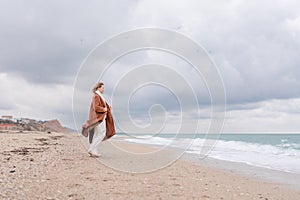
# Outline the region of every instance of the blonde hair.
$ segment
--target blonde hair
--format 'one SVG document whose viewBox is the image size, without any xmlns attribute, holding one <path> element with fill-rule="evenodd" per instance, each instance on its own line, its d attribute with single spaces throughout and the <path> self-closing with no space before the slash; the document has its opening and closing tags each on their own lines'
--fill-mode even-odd
<svg viewBox="0 0 300 200">
<path fill-rule="evenodd" d="M 98 88 L 100 88 L 105 84 L 101 82 L 97 82 L 93 88 L 92 90 L 94 94 L 96 92 Z"/>
</svg>

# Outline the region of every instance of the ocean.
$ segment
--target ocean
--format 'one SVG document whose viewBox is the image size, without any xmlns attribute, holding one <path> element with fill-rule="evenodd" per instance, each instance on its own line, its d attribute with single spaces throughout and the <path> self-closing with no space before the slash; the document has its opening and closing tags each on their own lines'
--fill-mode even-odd
<svg viewBox="0 0 300 200">
<path fill-rule="evenodd" d="M 300 134 L 222 134 L 217 141 L 217 143 L 207 156 L 207 157 L 220 160 L 242 163 L 253 166 L 285 172 L 300 175 Z M 125 141 L 129 142 L 159 146 L 177 148 L 184 148 L 186 153 L 195 155 L 200 154 L 201 149 L 206 140 L 204 134 L 181 134 L 179 138 L 176 134 L 158 134 L 154 136 L 149 134 L 150 135 L 142 135 L 125 137 Z M 185 149 L 189 143 L 189 148 Z M 125 133 L 120 135 L 126 135 Z"/>
</svg>

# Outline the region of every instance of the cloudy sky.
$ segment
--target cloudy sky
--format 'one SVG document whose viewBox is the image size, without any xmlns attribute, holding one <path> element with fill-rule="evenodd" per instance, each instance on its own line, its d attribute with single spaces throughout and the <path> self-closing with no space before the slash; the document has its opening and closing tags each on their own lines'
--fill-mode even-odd
<svg viewBox="0 0 300 200">
<path fill-rule="evenodd" d="M 73 94 L 76 77 L 84 60 L 95 47 L 109 38 L 122 32 L 145 27 L 151 27 L 177 31 L 201 45 L 215 64 L 223 80 L 226 93 L 227 110 L 223 132 L 300 132 L 300 2 L 296 0 L 269 0 L 262 1 L 230 0 L 150 1 L 118 1 L 48 0 L 44 1 L 0 0 L 0 23 L 1 29 L 0 46 L 1 50 L 0 59 L 0 114 L 39 119 L 43 120 L 58 119 L 66 126 L 75 128 L 72 106 Z M 118 60 L 104 78 L 107 95 L 117 100 L 113 105 L 118 127 L 124 129 L 130 116 L 139 129 L 149 122 L 160 124 L 166 117 L 162 113 L 168 114 L 166 127 L 176 131 L 180 114 L 180 106 L 184 106 L 191 124 L 197 121 L 201 131 L 210 124 L 208 118 L 210 111 L 209 95 L 205 88 L 205 81 L 197 85 L 193 70 L 185 63 L 163 52 L 145 51 L 145 52 L 133 54 Z M 200 111 L 195 113 L 195 102 L 182 100 L 181 104 L 174 97 L 182 95 L 188 98 L 189 94 L 182 93 L 184 84 L 173 85 L 179 90 L 175 91 L 157 84 L 143 85 L 132 89 L 130 99 L 123 86 L 112 94 L 114 77 L 120 77 L 136 66 L 146 65 L 150 63 L 158 63 L 169 66 L 189 79 L 195 89 L 200 91 L 196 94 L 200 100 L 196 103 Z M 90 91 L 82 92 L 83 101 L 75 99 L 75 102 L 81 102 L 81 108 L 74 111 L 76 116 L 80 116 L 79 124 L 86 118 L 90 99 Z M 151 74 L 138 70 L 140 80 L 148 80 Z M 130 113 L 124 111 L 123 107 L 130 108 Z M 167 80 L 175 76 L 169 76 Z"/>
</svg>

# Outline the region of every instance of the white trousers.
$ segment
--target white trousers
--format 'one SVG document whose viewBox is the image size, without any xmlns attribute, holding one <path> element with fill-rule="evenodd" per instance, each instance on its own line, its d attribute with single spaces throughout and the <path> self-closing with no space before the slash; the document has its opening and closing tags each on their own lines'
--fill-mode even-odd
<svg viewBox="0 0 300 200">
<path fill-rule="evenodd" d="M 94 134 L 92 142 L 90 145 L 89 150 L 89 152 L 93 153 L 98 154 L 98 149 L 99 145 L 102 141 L 104 138 L 106 134 L 106 128 L 105 119 L 103 122 L 97 125 L 94 129 Z"/>
</svg>

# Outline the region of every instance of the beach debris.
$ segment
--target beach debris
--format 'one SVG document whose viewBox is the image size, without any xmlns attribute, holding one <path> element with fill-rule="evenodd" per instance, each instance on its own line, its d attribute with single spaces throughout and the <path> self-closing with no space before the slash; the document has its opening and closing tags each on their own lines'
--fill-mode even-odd
<svg viewBox="0 0 300 200">
<path fill-rule="evenodd" d="M 73 193 L 71 194 L 69 194 L 68 197 L 73 198 L 71 197 L 76 197 L 78 195 Z"/>
<path fill-rule="evenodd" d="M 31 147 L 33 148 L 27 147 L 21 147 L 21 148 L 10 150 L 12 151 L 6 151 L 3 153 L 8 153 L 8 152 L 17 154 L 18 155 L 29 155 L 27 154 L 34 153 L 43 152 L 47 149 L 49 148 L 35 148 Z"/>
<path fill-rule="evenodd" d="M 10 173 L 15 173 L 16 171 L 16 167 L 14 165 L 12 169 L 10 169 Z"/>
<path fill-rule="evenodd" d="M 201 198 L 210 198 L 210 196 L 205 194 L 201 196 L 203 197 Z"/>
<path fill-rule="evenodd" d="M 58 135 L 56 136 L 50 136 L 51 139 L 56 140 L 60 139 L 65 136 L 61 135 Z"/>
<path fill-rule="evenodd" d="M 44 138 L 37 138 L 39 139 L 34 139 L 42 143 L 41 145 L 49 145 L 48 141 L 47 143 L 48 139 Z"/>
<path fill-rule="evenodd" d="M 25 148 L 20 147 L 22 148 L 12 150 L 9 152 L 15 153 L 19 155 L 25 155 L 29 154 L 29 150 L 28 149 L 24 147 Z"/>
</svg>

